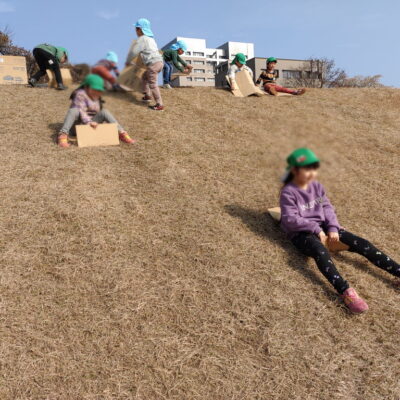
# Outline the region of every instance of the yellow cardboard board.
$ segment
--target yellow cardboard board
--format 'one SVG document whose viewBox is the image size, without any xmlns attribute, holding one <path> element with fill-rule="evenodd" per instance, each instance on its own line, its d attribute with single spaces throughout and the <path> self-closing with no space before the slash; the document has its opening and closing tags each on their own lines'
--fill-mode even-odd
<svg viewBox="0 0 400 400">
<path fill-rule="evenodd" d="M 100 124 L 95 128 L 93 128 L 89 125 L 77 125 L 76 128 L 78 146 L 81 147 L 108 146 L 119 145 L 119 138 L 117 124 Z"/>
<path fill-rule="evenodd" d="M 141 92 L 142 88 L 141 81 L 143 76 L 146 71 L 146 67 L 143 62 L 141 56 L 136 56 L 131 62 L 132 65 L 130 65 L 124 68 L 117 80 L 118 84 L 126 91 L 134 91 Z"/>
<path fill-rule="evenodd" d="M 28 84 L 27 75 L 26 61 L 25 57 L 17 56 L 0 56 L 0 84 L 7 85 L 24 84 Z"/>
<path fill-rule="evenodd" d="M 68 87 L 68 86 L 72 85 L 73 81 L 70 71 L 68 68 L 61 68 L 60 70 L 63 82 L 64 85 Z M 49 87 L 53 88 L 57 87 L 57 83 L 55 77 L 54 72 L 50 70 L 47 70 L 47 75 L 49 79 Z"/>
<path fill-rule="evenodd" d="M 260 88 L 255 85 L 252 78 L 250 74 L 247 70 L 243 70 L 241 71 L 236 73 L 235 77 L 236 83 L 240 92 L 242 96 L 237 96 L 240 97 L 246 97 L 252 95 L 260 96 L 260 97 L 265 95 L 265 91 L 264 93 Z M 232 93 L 235 95 L 239 95 L 238 91 L 237 93 Z"/>
<path fill-rule="evenodd" d="M 349 246 L 341 242 L 331 244 L 326 240 L 322 242 L 326 248 L 327 247 L 331 252 L 334 252 L 345 251 L 349 249 Z M 278 222 L 280 222 L 281 218 L 281 211 L 280 207 L 276 207 L 268 209 L 268 212 L 273 219 Z"/>
</svg>

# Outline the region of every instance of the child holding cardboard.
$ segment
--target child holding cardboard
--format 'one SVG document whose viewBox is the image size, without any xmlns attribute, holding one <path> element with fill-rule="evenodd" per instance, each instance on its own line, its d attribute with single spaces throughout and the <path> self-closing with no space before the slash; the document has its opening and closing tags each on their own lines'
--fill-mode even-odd
<svg viewBox="0 0 400 400">
<path fill-rule="evenodd" d="M 89 74 L 79 88 L 72 93 L 71 98 L 71 106 L 65 118 L 63 126 L 58 135 L 58 142 L 59 146 L 65 148 L 70 147 L 68 140 L 68 136 L 73 126 L 77 123 L 88 124 L 94 128 L 100 123 L 106 122 L 111 123 L 116 123 L 118 126 L 119 137 L 121 141 L 130 144 L 136 143 L 108 110 L 102 108 L 101 94 L 105 91 L 103 78 L 94 74 Z"/>
<path fill-rule="evenodd" d="M 279 91 L 280 92 L 295 95 L 303 95 L 306 91 L 304 88 L 300 89 L 292 89 L 286 88 L 276 84 L 277 72 L 275 69 L 277 63 L 277 59 L 274 57 L 269 57 L 267 60 L 266 70 L 262 72 L 256 82 L 257 87 L 262 81 L 264 89 L 268 93 L 272 95 L 277 96 Z"/>
<path fill-rule="evenodd" d="M 190 73 L 192 69 L 192 65 L 186 63 L 180 56 L 184 54 L 185 51 L 187 51 L 187 45 L 185 41 L 179 40 L 168 49 L 163 52 L 164 65 L 163 72 L 163 81 L 165 89 L 171 89 L 171 77 L 173 69 L 173 65 L 178 71 L 183 72 Z"/>
<path fill-rule="evenodd" d="M 242 53 L 238 53 L 233 60 L 228 71 L 228 75 L 227 75 L 230 86 L 232 90 L 237 90 L 238 88 L 235 77 L 236 73 L 241 72 L 239 71 L 247 70 L 250 74 L 253 80 L 253 72 L 246 64 L 246 56 Z"/>
<path fill-rule="evenodd" d="M 118 57 L 116 53 L 112 51 L 109 51 L 106 56 L 106 58 L 99 61 L 97 63 L 92 69 L 91 72 L 100 76 L 104 79 L 106 87 L 110 88 L 118 89 L 118 85 L 115 78 L 119 76 L 118 63 Z"/>
<path fill-rule="evenodd" d="M 322 243 L 327 239 L 331 243 L 341 242 L 348 246 L 350 252 L 357 253 L 365 257 L 375 265 L 395 276 L 400 278 L 400 265 L 385 254 L 364 238 L 359 237 L 343 228 L 339 223 L 334 209 L 327 196 L 323 185 L 316 180 L 320 161 L 312 150 L 305 148 L 300 148 L 291 153 L 287 159 L 288 166 L 280 196 L 281 216 L 281 227 L 291 240 L 295 247 L 304 254 L 313 258 L 319 269 L 339 294 L 350 311 L 354 313 L 361 313 L 368 310 L 368 305 L 356 292 L 340 274 L 333 263 L 328 250 Z"/>
<path fill-rule="evenodd" d="M 29 79 L 29 84 L 33 87 L 35 86 L 42 76 L 46 74 L 46 70 L 49 69 L 54 72 L 55 77 L 57 84 L 56 90 L 65 90 L 66 88 L 63 84 L 60 68 L 60 64 L 67 62 L 68 58 L 68 51 L 63 47 L 58 47 L 48 44 L 40 44 L 33 49 L 33 55 L 36 61 L 39 66 L 39 71 Z"/>
<path fill-rule="evenodd" d="M 136 56 L 140 55 L 147 69 L 142 79 L 143 95 L 144 93 L 143 101 L 147 103 L 151 102 L 152 96 L 156 102 L 156 104 L 150 108 L 156 111 L 163 111 L 164 109 L 163 102 L 158 85 L 158 75 L 163 69 L 163 58 L 160 53 L 152 31 L 150 21 L 144 18 L 140 18 L 135 25 L 138 40 L 133 43 L 128 53 L 126 64 L 128 66 Z"/>
</svg>

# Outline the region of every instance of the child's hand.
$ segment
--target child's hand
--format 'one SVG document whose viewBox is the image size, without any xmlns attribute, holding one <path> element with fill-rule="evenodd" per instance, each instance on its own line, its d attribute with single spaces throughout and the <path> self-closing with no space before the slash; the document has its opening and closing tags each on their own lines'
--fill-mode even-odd
<svg viewBox="0 0 400 400">
<path fill-rule="evenodd" d="M 339 241 L 339 234 L 336 232 L 328 232 L 328 234 L 329 242 L 334 243 L 340 242 Z"/>
<path fill-rule="evenodd" d="M 324 231 L 321 231 L 318 235 L 320 239 L 320 240 L 323 244 L 327 239 L 327 237 Z"/>
<path fill-rule="evenodd" d="M 90 126 L 95 129 L 96 129 L 96 128 L 98 125 L 98 123 L 93 121 L 91 123 L 90 121 Z"/>
</svg>

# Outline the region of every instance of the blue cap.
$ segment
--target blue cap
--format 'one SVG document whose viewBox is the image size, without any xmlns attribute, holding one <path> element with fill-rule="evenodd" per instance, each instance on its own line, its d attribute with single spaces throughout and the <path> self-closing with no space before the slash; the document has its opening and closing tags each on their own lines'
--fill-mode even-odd
<svg viewBox="0 0 400 400">
<path fill-rule="evenodd" d="M 142 18 L 138 20 L 135 25 L 136 28 L 140 28 L 142 30 L 143 34 L 150 37 L 154 37 L 154 35 L 151 29 L 151 25 L 150 21 L 144 18 Z"/>
<path fill-rule="evenodd" d="M 181 49 L 186 52 L 188 48 L 187 43 L 183 40 L 178 40 L 177 42 L 170 47 L 173 50 L 177 50 Z"/>
<path fill-rule="evenodd" d="M 118 63 L 118 55 L 113 51 L 109 51 L 106 56 L 106 59 L 109 61 L 116 63 Z"/>
</svg>

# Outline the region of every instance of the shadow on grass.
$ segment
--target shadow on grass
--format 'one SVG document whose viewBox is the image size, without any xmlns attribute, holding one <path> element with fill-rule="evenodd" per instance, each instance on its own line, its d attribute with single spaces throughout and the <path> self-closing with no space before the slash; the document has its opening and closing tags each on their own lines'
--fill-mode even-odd
<svg viewBox="0 0 400 400">
<path fill-rule="evenodd" d="M 326 296 L 330 298 L 337 298 L 336 293 L 328 285 L 325 280 L 320 277 L 315 271 L 307 268 L 306 263 L 307 258 L 299 253 L 289 240 L 285 238 L 284 234 L 280 229 L 277 223 L 270 217 L 268 213 L 258 211 L 245 208 L 239 205 L 225 205 L 225 209 L 227 213 L 234 217 L 242 220 L 247 227 L 257 235 L 272 242 L 278 242 L 287 253 L 289 257 L 289 261 L 288 265 L 298 273 L 310 280 L 313 284 L 322 288 Z"/>
</svg>

